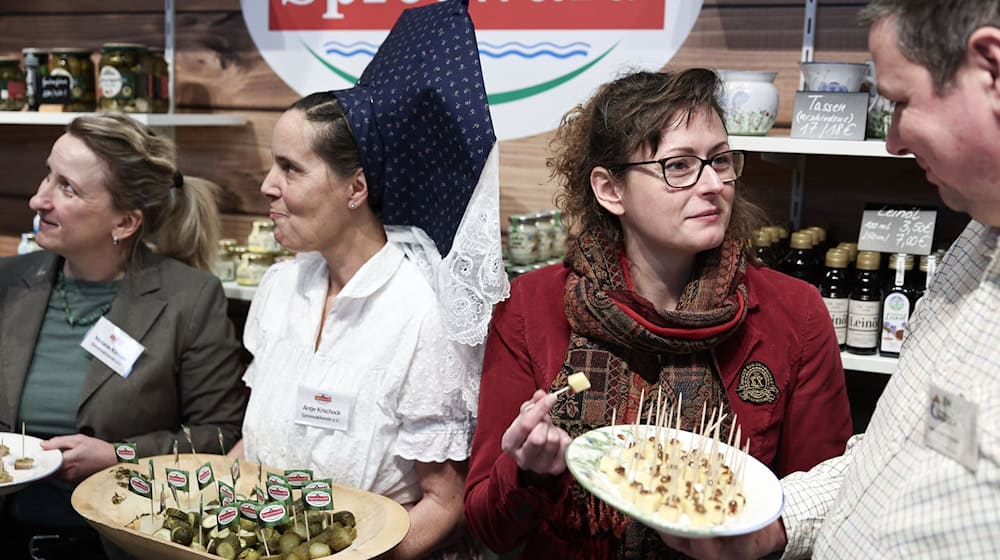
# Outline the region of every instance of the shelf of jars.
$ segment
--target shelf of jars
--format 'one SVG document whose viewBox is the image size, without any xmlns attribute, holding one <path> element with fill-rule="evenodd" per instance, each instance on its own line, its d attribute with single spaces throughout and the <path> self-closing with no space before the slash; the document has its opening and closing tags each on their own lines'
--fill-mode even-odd
<svg viewBox="0 0 1000 560">
<path fill-rule="evenodd" d="M 233 114 L 164 113 L 124 113 L 143 124 L 155 127 L 175 127 L 196 126 L 200 127 L 217 126 L 240 126 L 245 125 L 247 121 L 244 116 Z M 1 111 L 0 112 L 0 124 L 11 125 L 67 125 L 77 117 L 94 113 L 74 112 Z"/>
</svg>

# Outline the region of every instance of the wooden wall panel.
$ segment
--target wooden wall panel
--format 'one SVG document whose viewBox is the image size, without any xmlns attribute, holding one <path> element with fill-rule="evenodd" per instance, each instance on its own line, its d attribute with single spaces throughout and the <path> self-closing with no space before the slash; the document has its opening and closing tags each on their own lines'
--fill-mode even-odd
<svg viewBox="0 0 1000 560">
<path fill-rule="evenodd" d="M 799 84 L 804 8 L 799 7 L 735 7 L 703 10 L 687 40 L 665 67 L 670 70 L 701 66 L 712 68 L 777 72 L 775 83 L 779 91 L 779 108 L 776 126 L 786 128 L 790 126 L 794 102 L 794 94 Z M 866 34 L 856 23 L 857 6 L 835 6 L 818 9 L 815 60 L 853 62 L 862 62 L 868 58 Z"/>
<path fill-rule="evenodd" d="M 18 196 L 0 195 L 0 234 L 17 236 L 21 234 L 19 233 L 32 231 L 32 224 L 33 212 L 29 209 L 28 204 L 30 196 Z"/>
<path fill-rule="evenodd" d="M 14 125 L 2 125 L 0 129 L 0 167 L 3 171 L 3 179 L 0 185 L 0 196 L 11 195 L 28 197 L 35 192 L 39 182 L 46 173 L 46 160 L 53 143 L 62 133 L 62 127 L 38 127 Z"/>
<path fill-rule="evenodd" d="M 37 14 L 56 14 L 75 13 L 80 14 L 103 13 L 145 13 L 164 14 L 164 0 L 38 0 L 34 1 L 4 2 L 0 7 L 0 15 Z M 175 12 L 210 11 L 240 11 L 240 0 L 175 0 Z"/>
<path fill-rule="evenodd" d="M 252 220 L 266 212 L 266 202 L 258 190 L 270 162 L 270 132 L 281 110 L 298 96 L 264 63 L 243 22 L 239 0 L 177 0 L 176 94 L 179 111 L 237 112 L 249 118 L 245 127 L 176 129 L 181 165 L 185 173 L 210 178 L 224 187 L 221 205 L 227 235 L 244 238 Z M 696 66 L 777 71 L 780 96 L 779 126 L 790 122 L 802 40 L 803 0 L 707 0 L 690 36 L 666 68 Z M 17 54 L 23 46 L 38 45 L 40 37 L 59 37 L 58 43 L 97 49 L 105 42 L 124 41 L 163 44 L 163 0 L 48 0 L 0 4 L 0 54 Z M 804 220 L 845 231 L 856 228 L 864 198 L 876 192 L 883 200 L 925 200 L 936 203 L 936 195 L 910 161 L 886 165 L 885 159 L 810 158 L 808 162 Z M 0 126 L 0 164 L 6 173 L 0 189 L 0 233 L 21 232 L 27 199 L 37 186 L 50 145 L 61 132 L 61 127 Z M 509 214 L 532 212 L 552 207 L 556 189 L 545 166 L 551 132 L 501 143 L 501 209 L 504 222 Z M 819 1 L 815 55 L 816 60 L 864 61 L 867 57 L 866 32 L 856 24 L 856 13 L 865 2 L 857 1 Z M 791 170 L 753 156 L 749 161 L 743 184 L 749 197 L 763 206 L 776 222 L 788 219 Z M 948 213 L 942 233 L 957 229 L 965 218 Z M 787 135 L 787 128 L 774 132 Z"/>
<path fill-rule="evenodd" d="M 15 235 L 10 235 L 0 234 L 0 256 L 7 256 L 16 254 L 18 246 L 20 242 L 20 237 Z"/>
</svg>

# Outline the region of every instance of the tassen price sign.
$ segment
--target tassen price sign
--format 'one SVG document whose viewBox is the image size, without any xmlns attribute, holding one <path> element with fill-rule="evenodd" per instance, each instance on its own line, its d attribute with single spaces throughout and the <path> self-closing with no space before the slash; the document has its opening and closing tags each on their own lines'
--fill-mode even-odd
<svg viewBox="0 0 1000 560">
<path fill-rule="evenodd" d="M 878 204 L 867 204 L 863 214 L 858 243 L 858 250 L 894 253 L 904 253 L 916 255 L 927 255 L 932 251 L 937 209 L 927 207 Z"/>
<path fill-rule="evenodd" d="M 683 44 L 701 10 L 702 0 L 469 0 L 470 12 L 475 25 L 486 88 L 498 140 L 528 136 L 555 129 L 565 111 L 589 97 L 597 87 L 630 69 L 658 70 L 663 67 Z M 250 35 L 266 62 L 289 86 L 301 95 L 353 86 L 403 9 L 428 4 L 436 0 L 241 0 L 242 10 Z"/>
<path fill-rule="evenodd" d="M 828 140 L 864 140 L 866 128 L 868 93 L 856 93 L 800 91 L 796 93 L 791 134 L 792 137 Z"/>
</svg>

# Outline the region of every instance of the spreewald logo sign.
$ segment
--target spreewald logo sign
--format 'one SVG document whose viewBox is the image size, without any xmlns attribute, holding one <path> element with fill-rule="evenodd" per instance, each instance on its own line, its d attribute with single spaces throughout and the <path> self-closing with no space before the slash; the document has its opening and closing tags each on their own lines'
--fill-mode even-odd
<svg viewBox="0 0 1000 560">
<path fill-rule="evenodd" d="M 599 85 L 629 70 L 662 68 L 683 44 L 701 10 L 702 0 L 470 0 L 470 14 L 475 24 L 487 92 L 498 140 L 532 135 L 554 129 L 565 111 L 589 97 Z M 298 94 L 350 87 L 356 82 L 403 9 L 430 3 L 434 0 L 242 0 L 242 11 L 253 40 L 270 67 Z"/>
</svg>

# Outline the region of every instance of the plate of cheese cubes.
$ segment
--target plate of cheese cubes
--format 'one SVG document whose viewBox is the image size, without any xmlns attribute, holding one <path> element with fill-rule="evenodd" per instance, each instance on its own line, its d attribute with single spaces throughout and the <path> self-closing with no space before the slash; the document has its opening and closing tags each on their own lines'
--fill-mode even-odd
<svg viewBox="0 0 1000 560">
<path fill-rule="evenodd" d="M 741 450 L 739 433 L 733 442 L 733 432 L 720 436 L 721 420 L 703 422 L 701 434 L 670 427 L 670 422 L 605 426 L 582 434 L 573 440 L 566 452 L 566 462 L 573 476 L 588 491 L 617 510 L 658 531 L 688 538 L 701 538 L 740 535 L 761 529 L 779 517 L 783 506 L 783 495 L 780 483 L 768 467 L 749 455 L 749 440 Z"/>
</svg>

